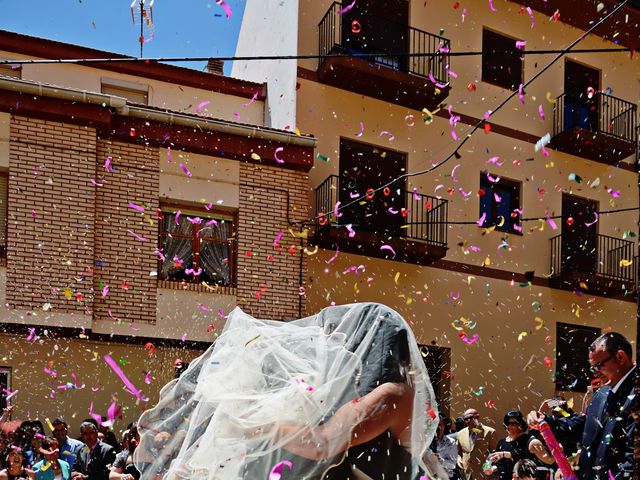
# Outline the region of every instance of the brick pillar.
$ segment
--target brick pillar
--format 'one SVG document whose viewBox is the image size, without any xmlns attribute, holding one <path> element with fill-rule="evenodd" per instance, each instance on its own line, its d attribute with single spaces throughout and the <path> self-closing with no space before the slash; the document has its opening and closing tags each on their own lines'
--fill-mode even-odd
<svg viewBox="0 0 640 480">
<path fill-rule="evenodd" d="M 97 188 L 96 203 L 96 241 L 94 287 L 96 291 L 95 304 L 95 319 L 106 320 L 120 319 L 124 321 L 156 323 L 156 311 L 157 277 L 149 274 L 157 269 L 157 258 L 155 254 L 158 234 L 158 223 L 155 212 L 159 206 L 159 153 L 157 148 L 151 148 L 135 144 L 98 140 L 97 151 L 97 168 L 103 178 L 102 186 Z M 146 209 L 144 214 L 128 206 L 130 202 Z M 107 157 L 111 157 L 109 173 L 104 167 Z M 103 297 L 103 290 L 107 284 L 108 288 Z"/>
<path fill-rule="evenodd" d="M 237 281 L 238 303 L 245 311 L 259 318 L 278 319 L 299 317 L 299 300 L 302 300 L 302 317 L 306 314 L 306 300 L 299 292 L 300 260 L 300 240 L 292 237 L 288 228 L 298 232 L 299 227 L 290 227 L 287 221 L 287 212 L 291 223 L 308 218 L 308 177 L 306 173 L 274 167 L 266 167 L 253 164 L 240 163 L 240 196 L 238 230 L 238 250 Z M 273 242 L 281 229 L 286 230 L 280 241 L 281 250 L 274 249 Z M 307 254 L 302 253 L 302 280 L 307 277 Z M 294 246 L 293 255 L 288 250 Z"/>
<path fill-rule="evenodd" d="M 95 188 L 91 182 L 95 175 L 96 129 L 57 122 L 12 116 L 10 124 L 8 248 L 7 255 L 7 302 L 11 308 L 38 308 L 49 302 L 55 311 L 70 312 L 92 311 L 92 286 L 90 274 L 93 265 Z"/>
</svg>

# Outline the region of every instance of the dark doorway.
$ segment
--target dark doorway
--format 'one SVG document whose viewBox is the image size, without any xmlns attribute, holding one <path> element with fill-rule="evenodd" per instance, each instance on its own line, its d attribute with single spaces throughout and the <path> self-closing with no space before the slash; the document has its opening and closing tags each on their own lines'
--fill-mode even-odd
<svg viewBox="0 0 640 480">
<path fill-rule="evenodd" d="M 584 224 L 591 222 L 594 217 L 594 212 L 598 212 L 598 202 L 568 194 L 562 194 L 562 236 L 561 249 L 562 253 L 561 266 L 562 272 L 569 272 L 596 273 L 598 260 L 598 246 L 597 223 L 588 227 Z"/>
<path fill-rule="evenodd" d="M 438 409 L 441 416 L 447 416 L 450 414 L 451 394 L 450 386 L 451 382 L 451 374 L 450 370 L 451 366 L 451 349 L 433 345 L 420 345 L 419 347 L 433 387 L 438 404 Z"/>
<path fill-rule="evenodd" d="M 407 71 L 408 61 L 407 56 L 388 56 L 383 54 L 407 54 L 409 46 L 409 31 L 408 27 L 409 13 L 409 2 L 405 0 L 359 0 L 354 7 L 342 15 L 342 21 L 341 30 L 343 42 L 343 48 L 349 53 L 381 53 L 381 56 L 369 57 L 368 61 L 386 65 L 399 70 Z M 345 0 L 341 3 L 343 8 L 351 2 Z"/>
<path fill-rule="evenodd" d="M 586 392 L 593 375 L 590 371 L 590 365 L 588 361 L 589 347 L 600 334 L 600 329 L 578 325 L 567 324 L 558 322 L 556 328 L 556 365 L 555 382 L 557 390 L 562 390 L 580 392 Z"/>
<path fill-rule="evenodd" d="M 345 139 L 340 139 L 340 166 L 339 199 L 342 205 L 352 202 L 356 194 L 365 195 L 369 189 L 375 189 L 406 172 L 406 157 L 404 153 L 388 150 L 376 146 Z M 403 236 L 404 217 L 402 213 L 406 205 L 406 194 L 403 181 L 395 183 L 387 189 L 376 193 L 363 202 L 355 204 L 344 210 L 342 216 L 338 220 L 341 225 L 352 224 L 356 231 L 361 230 L 374 232 L 393 237 Z"/>
<path fill-rule="evenodd" d="M 599 131 L 599 111 L 600 71 L 578 62 L 566 59 L 565 64 L 564 83 L 565 101 L 564 108 L 565 130 L 576 126 L 593 131 Z"/>
</svg>

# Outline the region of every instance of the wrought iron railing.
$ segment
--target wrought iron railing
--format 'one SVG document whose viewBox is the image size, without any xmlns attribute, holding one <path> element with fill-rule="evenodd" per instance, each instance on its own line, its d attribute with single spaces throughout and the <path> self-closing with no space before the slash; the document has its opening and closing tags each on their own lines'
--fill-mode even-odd
<svg viewBox="0 0 640 480">
<path fill-rule="evenodd" d="M 360 21 L 351 18 L 353 11 L 337 14 L 343 7 L 339 2 L 334 2 L 319 23 L 319 52 L 321 65 L 328 54 L 368 54 L 362 57 L 372 63 L 383 65 L 421 77 L 428 77 L 430 72 L 439 83 L 449 83 L 448 73 L 450 41 L 446 38 L 383 18 L 368 14 L 358 17 Z M 365 23 L 366 32 L 354 33 L 353 21 L 357 22 L 358 28 L 362 28 L 361 23 Z"/>
<path fill-rule="evenodd" d="M 629 289 L 635 280 L 635 263 L 628 263 L 634 260 L 635 248 L 634 242 L 604 235 L 578 232 L 574 233 L 563 233 L 550 239 L 551 249 L 551 275 L 555 276 L 565 273 L 577 272 L 591 274 L 622 281 L 629 282 Z"/>
<path fill-rule="evenodd" d="M 607 134 L 633 143 L 637 142 L 637 106 L 632 103 L 601 92 L 594 92 L 590 98 L 587 92 L 573 93 L 565 92 L 556 99 L 554 110 L 554 136 L 574 127 L 578 127 L 593 131 Z"/>
<path fill-rule="evenodd" d="M 407 191 L 401 191 L 404 212 L 400 211 L 393 213 L 386 211 L 380 211 L 372 217 L 366 217 L 367 224 L 379 226 L 376 230 L 381 231 L 390 223 L 401 225 L 396 229 L 398 237 L 425 242 L 433 245 L 447 247 L 447 233 L 448 201 L 431 196 Z M 336 175 L 330 175 L 324 182 L 315 189 L 315 201 L 316 231 L 326 228 L 335 227 L 343 227 L 350 222 L 344 219 L 347 215 L 336 218 L 334 211 L 336 204 L 340 201 L 342 207 L 356 198 L 355 192 L 350 192 L 348 187 L 349 181 Z M 348 208 L 355 212 L 363 207 L 358 201 Z M 375 197 L 384 195 L 379 192 L 362 201 L 367 202 L 375 201 Z M 358 225 L 353 225 L 354 230 L 358 230 Z M 354 218 L 354 214 L 347 217 Z"/>
</svg>

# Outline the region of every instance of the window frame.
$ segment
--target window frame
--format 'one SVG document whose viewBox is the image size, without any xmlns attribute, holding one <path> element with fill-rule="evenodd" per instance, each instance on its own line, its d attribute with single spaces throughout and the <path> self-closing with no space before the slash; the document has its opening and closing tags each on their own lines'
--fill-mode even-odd
<svg viewBox="0 0 640 480">
<path fill-rule="evenodd" d="M 554 386 L 556 390 L 565 391 L 586 393 L 589 380 L 587 380 L 587 384 L 583 387 L 577 382 L 575 386 L 567 389 L 568 385 L 560 385 L 559 380 L 559 374 L 561 366 L 565 364 L 578 367 L 567 371 L 572 376 L 574 371 L 578 371 L 580 366 L 587 368 L 586 372 L 590 374 L 589 370 L 588 355 L 583 358 L 578 358 L 575 354 L 575 342 L 560 342 L 561 328 L 573 329 L 584 332 L 587 331 L 594 335 L 594 340 L 602 334 L 602 329 L 598 327 L 594 327 L 590 326 L 573 324 L 562 322 L 557 322 L 555 335 L 556 339 L 555 367 L 554 382 Z M 567 354 L 567 358 L 561 358 L 563 353 Z M 591 343 L 590 341 L 586 349 L 588 352 L 588 347 Z M 567 351 L 563 351 L 566 345 Z"/>
<path fill-rule="evenodd" d="M 488 228 L 495 226 L 495 229 L 499 231 L 517 235 L 523 235 L 523 233 L 515 229 L 514 225 L 521 226 L 520 218 L 513 219 L 510 217 L 509 227 L 502 226 L 498 226 L 498 211 L 494 193 L 500 194 L 492 189 L 497 186 L 506 187 L 512 190 L 513 195 L 512 199 L 512 203 L 510 207 L 510 213 L 517 209 L 522 209 L 521 199 L 522 197 L 522 182 L 514 179 L 507 178 L 497 175 L 492 174 L 487 171 L 480 172 L 480 189 L 484 190 L 486 195 L 491 195 L 492 215 L 487 217 L 481 227 Z M 487 174 L 500 177 L 499 182 L 492 184 L 487 178 Z M 479 204 L 479 219 L 483 214 L 481 198 Z M 515 201 L 516 207 L 513 207 Z"/>
<path fill-rule="evenodd" d="M 481 81 L 485 83 L 512 91 L 518 91 L 519 85 L 524 83 L 524 70 L 525 72 L 524 57 L 521 50 L 514 47 L 518 39 L 489 28 L 483 26 L 482 35 L 482 46 L 481 69 Z M 500 79 L 489 75 L 489 65 L 494 65 L 489 60 L 489 54 L 496 54 L 490 51 L 489 45 L 486 45 L 485 38 L 485 34 L 493 36 L 495 41 L 499 37 L 503 37 L 499 39 L 507 41 L 511 44 L 514 54 L 517 54 L 520 62 L 520 74 L 517 82 L 512 85 L 507 85 L 508 82 L 500 83 Z M 497 49 L 495 44 L 490 46 L 492 50 L 500 50 L 499 45 Z M 506 57 L 508 54 L 500 54 Z"/>
<path fill-rule="evenodd" d="M 4 225 L 0 225 L 4 232 L 4 245 L 0 244 L 0 265 L 6 264 L 7 255 L 8 239 L 8 228 L 9 206 L 9 171 L 0 171 L 0 179 L 6 179 L 6 194 L 4 198 L 0 200 L 5 202 L 5 212 Z M 2 220 L 0 216 L 0 221 Z"/>
<path fill-rule="evenodd" d="M 149 105 L 149 85 L 147 84 L 131 82 L 113 78 L 105 77 L 100 78 L 100 91 L 104 94 L 117 96 L 125 98 L 130 102 L 136 104 Z M 140 103 L 140 96 L 143 96 L 144 101 Z"/>
<path fill-rule="evenodd" d="M 163 242 L 166 235 L 163 231 L 164 213 L 174 214 L 181 210 L 181 215 L 190 216 L 198 216 L 205 221 L 211 219 L 228 221 L 232 222 L 230 235 L 226 241 L 211 237 L 199 237 L 197 233 L 201 226 L 194 224 L 192 235 L 176 234 L 175 238 L 192 238 L 193 263 L 192 268 L 196 269 L 200 268 L 200 242 L 204 240 L 227 245 L 229 252 L 227 259 L 230 280 L 228 285 L 218 284 L 210 284 L 214 288 L 237 288 L 237 262 L 238 254 L 237 250 L 238 216 L 238 209 L 216 206 L 207 211 L 203 206 L 185 203 L 161 202 L 158 208 L 158 249 L 162 248 Z M 158 281 L 180 284 L 201 285 L 205 280 L 192 276 L 188 279 L 179 279 L 163 278 L 162 271 L 163 261 L 158 257 L 157 277 Z"/>
<path fill-rule="evenodd" d="M 0 382 L 0 408 L 4 409 L 7 405 L 6 394 L 3 389 L 10 391 L 12 390 L 11 386 L 12 380 L 12 367 L 8 366 L 0 366 L 0 375 L 6 374 L 7 382 L 6 380 L 6 385 Z"/>
</svg>

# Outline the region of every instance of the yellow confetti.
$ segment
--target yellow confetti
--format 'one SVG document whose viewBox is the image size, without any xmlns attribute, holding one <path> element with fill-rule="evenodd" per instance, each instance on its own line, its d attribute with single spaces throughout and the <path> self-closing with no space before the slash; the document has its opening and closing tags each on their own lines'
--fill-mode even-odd
<svg viewBox="0 0 640 480">
<path fill-rule="evenodd" d="M 496 226 L 494 225 L 487 228 L 483 231 L 483 235 L 486 235 L 493 232 L 495 230 Z"/>
<path fill-rule="evenodd" d="M 621 260 L 620 261 L 620 266 L 623 267 L 628 267 L 632 265 L 633 264 L 633 260 L 629 260 L 623 259 Z"/>
<path fill-rule="evenodd" d="M 551 96 L 551 92 L 548 91 L 546 94 L 546 99 L 550 104 L 554 104 L 558 102 L 553 98 Z"/>
<path fill-rule="evenodd" d="M 497 227 L 501 227 L 503 226 L 505 222 L 505 218 L 503 216 L 499 216 L 500 221 L 499 222 L 497 225 Z"/>
<path fill-rule="evenodd" d="M 526 331 L 525 333 L 524 331 L 520 333 L 518 337 L 518 342 L 522 342 L 524 338 L 528 335 Z"/>
<path fill-rule="evenodd" d="M 354 284 L 354 289 L 355 293 L 359 293 L 359 290 L 357 282 L 355 283 Z"/>
<path fill-rule="evenodd" d="M 431 124 L 433 121 L 433 113 L 428 110 L 427 108 L 423 108 L 422 112 L 423 114 L 422 119 L 426 126 L 427 125 Z"/>
<path fill-rule="evenodd" d="M 483 263 L 484 266 L 488 266 L 491 265 L 491 261 L 489 256 L 487 256 Z"/>
<path fill-rule="evenodd" d="M 586 283 L 581 281 L 580 283 L 579 281 L 579 284 L 580 288 L 584 290 L 588 290 L 588 287 Z"/>
<path fill-rule="evenodd" d="M 539 219 L 540 224 L 539 229 L 539 231 L 544 231 L 545 225 L 545 221 L 543 219 Z"/>
<path fill-rule="evenodd" d="M 574 313 L 576 317 L 580 318 L 580 306 L 576 304 L 572 304 L 572 313 Z"/>
<path fill-rule="evenodd" d="M 67 287 L 67 288 L 64 289 L 64 293 L 65 297 L 67 300 L 71 300 L 72 298 L 72 293 L 73 293 L 71 289 Z"/>
<path fill-rule="evenodd" d="M 407 298 L 406 303 L 406 305 L 411 305 L 413 303 L 413 299 L 410 297 L 411 298 Z"/>
<path fill-rule="evenodd" d="M 310 256 L 315 255 L 318 251 L 318 246 L 316 245 L 314 250 L 312 251 L 307 248 L 309 247 L 305 247 L 304 250 L 305 254 L 309 255 Z"/>
<path fill-rule="evenodd" d="M 555 407 L 554 410 L 554 411 L 559 412 L 562 416 L 566 418 L 570 416 L 570 414 L 566 412 L 566 411 L 559 407 Z"/>
<path fill-rule="evenodd" d="M 542 318 L 540 317 L 535 317 L 536 324 L 535 329 L 538 330 L 542 329 L 543 325 L 544 327 L 544 322 Z"/>
<path fill-rule="evenodd" d="M 400 272 L 397 272 L 394 278 L 394 283 L 398 285 L 399 283 L 398 281 L 400 276 Z"/>
<path fill-rule="evenodd" d="M 302 232 L 295 232 L 291 229 L 289 229 L 289 231 L 290 235 L 294 238 L 298 238 L 307 239 L 308 237 L 308 229 L 304 229 Z"/>
<path fill-rule="evenodd" d="M 554 166 L 555 165 L 553 161 L 551 161 L 545 164 L 545 168 L 553 168 Z"/>
<path fill-rule="evenodd" d="M 261 159 L 261 158 L 257 153 L 253 153 L 252 152 L 251 157 L 253 160 L 260 161 Z"/>
<path fill-rule="evenodd" d="M 574 403 L 574 399 L 572 396 L 567 402 L 567 404 L 568 408 L 573 409 Z"/>
<path fill-rule="evenodd" d="M 468 276 L 467 279 L 466 283 L 470 286 L 471 284 L 471 280 L 475 280 L 477 278 L 474 276 Z"/>
<path fill-rule="evenodd" d="M 52 433 L 54 431 L 54 427 L 51 422 L 51 421 L 48 417 L 44 419 L 48 427 L 49 427 Z"/>
</svg>

